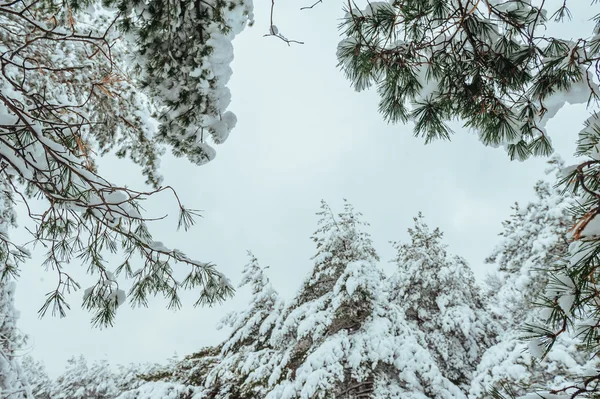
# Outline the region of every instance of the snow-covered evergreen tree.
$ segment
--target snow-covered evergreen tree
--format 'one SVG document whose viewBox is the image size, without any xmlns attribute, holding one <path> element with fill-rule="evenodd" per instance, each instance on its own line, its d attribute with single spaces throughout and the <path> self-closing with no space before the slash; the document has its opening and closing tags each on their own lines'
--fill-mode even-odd
<svg viewBox="0 0 600 399">
<path fill-rule="evenodd" d="M 437 228 L 431 231 L 425 223 L 423 217 L 420 213 L 414 220 L 416 225 L 408 230 L 411 242 L 407 243 L 394 243 L 397 253 L 395 261 L 398 268 L 389 285 L 390 296 L 404 311 L 407 319 L 424 335 L 427 346 L 444 376 L 467 392 L 473 373 L 485 349 L 493 344 L 496 333 L 487 314 L 472 272 L 465 260 L 457 256 L 449 256 L 442 241 L 442 232 Z"/>
<path fill-rule="evenodd" d="M 492 277 L 500 280 L 500 286 L 488 290 L 490 311 L 498 318 L 502 319 L 504 328 L 518 328 L 523 326 L 523 321 L 533 322 L 536 314 L 532 309 L 539 296 L 543 293 L 550 277 L 548 271 L 553 269 L 553 264 L 567 253 L 568 247 L 567 233 L 575 221 L 571 210 L 577 203 L 577 198 L 554 187 L 556 175 L 564 165 L 560 157 L 553 157 L 546 172 L 550 178 L 546 180 L 539 180 L 534 186 L 535 200 L 523 207 L 516 203 L 513 207 L 513 212 L 508 220 L 504 222 L 500 241 L 490 256 L 486 259 L 487 263 L 495 266 L 496 276 Z"/>
<path fill-rule="evenodd" d="M 282 351 L 281 361 L 268 381 L 273 385 L 268 397 L 327 397 L 342 394 L 352 394 L 350 387 L 355 386 L 357 391 L 373 388 L 372 374 L 361 359 L 355 359 L 354 370 L 347 361 L 350 349 L 350 337 L 360 331 L 374 309 L 381 283 L 384 277 L 376 264 L 379 259 L 369 235 L 363 229 L 367 224 L 360 220 L 361 214 L 355 212 L 351 204 L 345 201 L 344 211 L 336 215 L 324 201 L 321 205 L 319 227 L 312 238 L 316 245 L 317 254 L 313 257 L 314 268 L 284 313 L 272 337 L 272 345 Z"/>
<path fill-rule="evenodd" d="M 231 397 L 240 397 L 257 398 L 264 395 L 265 371 L 276 357 L 276 351 L 268 344 L 276 321 L 282 310 L 284 303 L 280 300 L 255 256 L 249 252 L 250 260 L 243 271 L 240 287 L 249 286 L 251 290 L 252 295 L 249 307 L 244 311 L 231 313 L 221 321 L 222 324 L 233 328 L 231 336 L 220 345 L 220 361 L 206 376 L 204 385 L 209 388 L 210 398 Z M 219 387 L 218 391 L 215 386 Z"/>
<path fill-rule="evenodd" d="M 51 399 L 50 394 L 52 390 L 52 382 L 46 371 L 45 365 L 41 362 L 36 360 L 31 356 L 29 355 L 24 357 L 21 363 L 24 376 L 31 390 L 32 396 L 36 399 Z"/>
<path fill-rule="evenodd" d="M 86 359 L 81 355 L 78 357 L 73 357 L 69 359 L 64 373 L 60 375 L 52 386 L 50 396 L 53 399 L 110 399 L 114 398 L 119 394 L 114 375 L 107 361 L 101 361 L 93 362 L 89 367 Z"/>
<path fill-rule="evenodd" d="M 8 236 L 8 229 L 14 225 L 15 219 L 10 192 L 6 190 L 6 183 L 0 180 L 0 398 L 15 399 L 29 397 L 29 389 L 19 363 L 19 357 L 23 355 L 19 351 L 23 346 L 26 338 L 16 326 L 20 313 L 14 308 L 14 296 L 16 285 L 13 279 L 19 264 L 27 254 L 23 249 L 10 243 Z"/>
<path fill-rule="evenodd" d="M 193 391 L 198 397 L 215 399 L 220 398 L 237 398 L 264 397 L 258 392 L 260 383 L 253 380 L 257 375 L 261 375 L 261 361 L 277 354 L 269 345 L 269 338 L 283 304 L 278 295 L 271 285 L 265 271 L 260 265 L 257 258 L 249 252 L 250 260 L 243 270 L 240 288 L 250 287 L 251 297 L 248 307 L 243 311 L 228 313 L 220 322 L 218 328 L 229 327 L 233 329 L 228 338 L 216 347 L 205 348 L 177 362 L 146 374 L 143 378 L 148 382 L 129 392 L 124 393 L 121 398 L 143 398 L 155 389 L 173 391 L 184 396 Z M 172 385 L 162 385 L 166 380 Z"/>
<path fill-rule="evenodd" d="M 229 313 L 221 320 L 219 328 L 226 326 L 233 328 L 230 336 L 216 348 L 206 350 L 186 358 L 174 371 L 175 378 L 184 384 L 201 386 L 199 397 L 214 399 L 223 398 L 255 398 L 264 397 L 265 392 L 262 386 L 267 385 L 264 379 L 266 363 L 277 357 L 277 351 L 270 347 L 269 340 L 276 321 L 283 307 L 283 303 L 269 281 L 264 269 L 260 265 L 257 258 L 249 252 L 250 261 L 243 270 L 240 288 L 247 286 L 251 289 L 251 298 L 248 308 L 242 311 Z"/>
<path fill-rule="evenodd" d="M 232 328 L 231 336 L 221 345 L 223 354 L 236 352 L 241 347 L 250 347 L 255 350 L 265 346 L 278 315 L 278 311 L 282 304 L 277 293 L 271 284 L 265 272 L 254 255 L 249 251 L 250 262 L 243 268 L 242 279 L 239 288 L 247 286 L 251 289 L 251 299 L 249 307 L 241 312 L 232 312 L 222 319 L 220 327 L 225 326 Z"/>
<path fill-rule="evenodd" d="M 144 384 L 149 376 L 156 372 L 161 368 L 158 364 L 144 363 L 132 363 L 125 365 L 117 365 L 117 372 L 115 375 L 115 383 L 118 392 L 123 392 L 135 389 Z"/>
<path fill-rule="evenodd" d="M 445 377 L 422 332 L 406 319 L 402 307 L 391 301 L 385 287 L 385 276 L 377 265 L 379 259 L 369 236 L 363 229 L 365 225 L 347 202 L 342 213 L 335 215 L 326 203 L 322 203 L 319 227 L 313 237 L 318 253 L 313 257 L 314 268 L 296 295 L 281 311 L 269 285 L 257 263 L 253 261 L 246 267 L 244 281 L 252 283 L 254 296 L 248 310 L 238 314 L 233 334 L 222 344 L 190 356 L 173 369 L 156 374 L 152 381 L 133 391 L 122 395 L 122 399 L 147 399 L 154 388 L 160 392 L 167 387 L 177 393 L 173 397 L 182 398 L 193 394 L 193 398 L 246 399 L 338 398 L 417 399 L 433 398 L 448 399 L 466 399 L 465 395 L 458 386 Z M 267 317 L 260 311 L 268 307 L 279 315 L 273 329 L 272 314 Z M 246 339 L 243 332 L 258 326 L 257 334 Z"/>
<path fill-rule="evenodd" d="M 22 364 L 23 374 L 30 387 L 32 398 L 39 399 L 112 399 L 118 397 L 121 393 L 133 391 L 144 384 L 163 368 L 156 364 L 144 363 L 131 363 L 127 365 L 118 365 L 114 368 L 106 361 L 96 361 L 89 364 L 83 356 L 73 357 L 68 360 L 66 370 L 55 380 L 49 378 L 43 363 L 28 355 L 24 357 Z"/>
<path fill-rule="evenodd" d="M 16 323 L 19 317 L 18 311 L 14 307 L 14 294 L 16 286 L 15 281 L 0 281 L 0 398 L 15 399 L 24 398 L 28 396 L 28 386 L 20 365 L 19 358 L 22 354 L 18 351 L 23 345 L 25 336 L 17 329 Z M 0 270 L 2 269 L 2 265 L 0 265 Z"/>
<path fill-rule="evenodd" d="M 571 209 L 577 204 L 577 199 L 568 193 L 563 193 L 553 185 L 557 173 L 563 165 L 559 157 L 554 157 L 549 163 L 549 179 L 539 181 L 534 185 L 535 199 L 524 207 L 515 204 L 511 218 L 504 222 L 500 242 L 486 262 L 495 265 L 497 271 L 489 281 L 494 281 L 488 289 L 487 307 L 501 328 L 502 333 L 497 344 L 487 350 L 472 381 L 471 398 L 486 398 L 490 389 L 506 384 L 518 396 L 532 391 L 546 392 L 572 384 L 572 377 L 578 375 L 588 375 L 598 364 L 573 334 L 567 333 L 560 335 L 547 355 L 542 359 L 545 348 L 539 339 L 528 342 L 523 338 L 529 335 L 525 330 L 527 326 L 545 321 L 548 314 L 533 304 L 542 302 L 541 297 L 546 291 L 551 278 L 551 273 L 568 251 L 567 232 L 575 224 Z"/>
</svg>

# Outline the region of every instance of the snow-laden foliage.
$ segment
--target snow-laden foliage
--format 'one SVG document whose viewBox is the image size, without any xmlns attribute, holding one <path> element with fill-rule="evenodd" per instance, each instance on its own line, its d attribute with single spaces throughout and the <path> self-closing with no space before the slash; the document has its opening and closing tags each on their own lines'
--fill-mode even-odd
<svg viewBox="0 0 600 399">
<path fill-rule="evenodd" d="M 6 189 L 6 185 L 0 181 L 0 278 L 0 316 L 0 398 L 14 399 L 29 398 L 30 392 L 19 362 L 26 337 L 17 327 L 17 322 L 19 318 L 19 313 L 14 306 L 14 297 L 16 285 L 13 279 L 19 263 L 27 253 L 21 248 L 13 245 L 9 242 L 8 229 L 14 224 L 15 220 L 10 194 Z"/>
<path fill-rule="evenodd" d="M 286 399 L 347 398 L 466 399 L 468 382 L 457 377 L 458 359 L 465 361 L 463 375 L 470 375 L 483 351 L 495 337 L 495 332 L 487 326 L 474 280 L 463 260 L 449 257 L 439 242 L 431 255 L 415 241 L 413 245 L 399 246 L 398 273 L 389 281 L 378 266 L 379 259 L 359 214 L 347 202 L 342 213 L 334 214 L 327 204 L 322 203 L 319 226 L 312 238 L 317 248 L 313 269 L 295 296 L 285 306 L 277 296 L 254 255 L 244 270 L 242 283 L 251 287 L 251 300 L 246 310 L 229 315 L 223 320 L 233 328 L 231 335 L 221 344 L 189 356 L 173 367 L 167 367 L 151 376 L 148 383 L 135 390 L 123 394 L 122 399 L 148 397 L 144 392 L 177 386 L 181 391 L 172 397 L 202 399 Z M 411 273 L 417 271 L 426 255 L 429 262 L 424 279 L 440 278 L 439 282 L 428 282 L 437 288 L 440 301 L 426 316 L 430 325 L 420 325 L 413 316 L 419 298 L 409 295 L 427 286 L 418 288 Z M 419 219 L 413 234 L 428 234 L 440 238 L 440 232 L 429 233 Z M 435 265 L 440 273 L 433 271 Z"/>
<path fill-rule="evenodd" d="M 114 399 L 124 392 L 135 390 L 145 384 L 158 369 L 158 365 L 152 364 L 131 364 L 112 367 L 108 361 L 95 361 L 90 364 L 82 355 L 69 359 L 65 371 L 54 380 L 49 378 L 43 363 L 36 361 L 30 356 L 26 356 L 22 363 L 23 374 L 30 387 L 32 398 L 41 399 Z"/>
<path fill-rule="evenodd" d="M 442 232 L 438 229 L 430 230 L 424 221 L 424 217 L 420 214 L 414 220 L 416 225 L 408 230 L 411 241 L 407 243 L 395 243 L 397 253 L 395 261 L 399 269 L 391 280 L 389 290 L 394 301 L 404 310 L 407 319 L 416 324 L 416 328 L 424 335 L 430 352 L 435 358 L 444 375 L 464 390 L 468 390 L 472 375 L 484 352 L 494 341 L 496 333 L 492 319 L 488 316 L 473 274 L 465 260 L 457 256 L 450 256 L 442 242 Z"/>
<path fill-rule="evenodd" d="M 119 393 L 135 389 L 141 386 L 147 381 L 148 377 L 159 370 L 160 366 L 158 364 L 144 363 L 131 363 L 126 365 L 117 365 L 115 375 L 115 383 Z"/>
<path fill-rule="evenodd" d="M 108 362 L 104 361 L 95 362 L 88 366 L 86 359 L 82 355 L 68 360 L 65 372 L 58 377 L 55 384 L 52 385 L 50 396 L 54 399 L 85 399 L 90 398 L 107 399 L 111 399 L 117 396 L 118 390 L 114 375 L 110 368 Z"/>
<path fill-rule="evenodd" d="M 185 373 L 186 377 L 180 381 L 188 384 L 192 384 L 200 382 L 203 388 L 200 395 L 207 398 L 248 397 L 259 394 L 256 385 L 262 383 L 264 369 L 269 367 L 267 363 L 277 357 L 277 353 L 269 345 L 269 338 L 284 304 L 279 298 L 277 292 L 273 289 L 265 272 L 254 255 L 249 252 L 250 262 L 244 267 L 240 288 L 247 286 L 251 289 L 251 299 L 250 306 L 243 311 L 230 313 L 222 319 L 219 327 L 229 326 L 232 330 L 231 334 L 212 354 L 210 350 L 200 356 L 196 354 L 185 360 L 180 368 L 190 368 Z"/>
<path fill-rule="evenodd" d="M 120 399 L 191 399 L 194 391 L 193 387 L 182 385 L 184 384 L 158 381 L 156 382 L 148 383 L 143 385 L 136 390 L 126 392 L 118 397 Z"/>
<path fill-rule="evenodd" d="M 16 286 L 15 281 L 5 281 L 0 283 L 0 398 L 17 399 L 29 397 L 28 392 L 29 390 L 20 365 L 19 359 L 22 354 L 20 350 L 23 346 L 25 338 L 16 325 L 19 315 L 18 311 L 14 307 L 14 294 Z"/>
<path fill-rule="evenodd" d="M 576 222 L 571 231 L 569 250 L 561 264 L 543 266 L 555 268 L 539 279 L 549 281 L 550 286 L 543 301 L 548 310 L 546 319 L 540 326 L 527 328 L 543 355 L 565 334 L 577 336 L 582 346 L 582 355 L 599 352 L 600 298 L 597 282 L 600 278 L 600 136 L 600 119 L 596 113 L 600 90 L 600 16 L 596 0 L 586 7 L 577 4 L 581 14 L 576 14 L 574 21 L 590 18 L 594 22 L 592 30 L 575 37 L 563 35 L 557 26 L 572 17 L 569 6 L 577 3 L 565 1 L 493 0 L 480 1 L 472 0 L 390 0 L 359 5 L 348 2 L 342 29 L 344 38 L 337 49 L 340 65 L 358 91 L 375 85 L 380 96 L 380 110 L 389 121 L 413 121 L 415 134 L 424 137 L 426 142 L 440 138 L 449 139 L 452 132 L 447 122 L 457 120 L 476 132 L 485 145 L 504 147 L 512 159 L 524 160 L 532 155 L 549 155 L 554 151 L 545 125 L 567 104 L 586 104 L 591 112 L 577 138 L 578 164 L 565 169 L 560 184 L 564 191 L 569 191 L 579 198 L 579 204 L 572 207 Z M 593 397 L 600 389 L 600 372 L 593 375 L 583 374 L 552 395 Z M 524 273 L 522 284 L 538 284 Z M 519 293 L 516 302 L 524 297 Z"/>
<path fill-rule="evenodd" d="M 43 363 L 35 360 L 32 356 L 29 355 L 24 357 L 21 363 L 23 374 L 31 390 L 32 396 L 37 399 L 51 399 L 50 395 L 52 382 L 47 373 Z"/>
<path fill-rule="evenodd" d="M 465 127 L 475 129 L 486 146 L 504 146 L 512 159 L 524 159 L 531 155 L 550 155 L 552 148 L 545 124 L 566 104 L 584 104 L 600 95 L 596 84 L 599 76 L 600 32 L 597 24 L 593 32 L 584 32 L 581 38 L 547 36 L 546 27 L 553 19 L 560 21 L 571 15 L 567 8 L 568 2 L 536 2 L 528 0 L 403 0 L 391 0 L 378 2 L 347 3 L 342 36 L 337 53 L 342 69 L 358 91 L 375 85 L 381 98 L 380 111 L 388 121 L 414 121 L 414 132 L 428 142 L 438 138 L 449 139 L 452 132 L 447 122 L 458 117 Z"/>
<path fill-rule="evenodd" d="M 271 338 L 274 347 L 280 349 L 280 363 L 269 378 L 270 388 L 267 398 L 284 398 L 307 397 L 322 398 L 345 394 L 349 395 L 373 388 L 372 371 L 378 359 L 362 359 L 362 348 L 353 344 L 356 334 L 362 333 L 378 300 L 378 291 L 384 278 L 383 274 L 375 265 L 379 259 L 368 234 L 361 229 L 368 224 L 360 221 L 361 213 L 355 213 L 352 206 L 346 202 L 342 213 L 335 215 L 327 204 L 323 202 L 319 214 L 319 227 L 312 238 L 316 245 L 317 253 L 313 258 L 314 266 L 312 273 L 304 282 L 299 292 L 283 314 Z M 353 353 L 355 357 L 351 365 L 347 360 Z"/>
<path fill-rule="evenodd" d="M 577 203 L 577 198 L 554 187 L 555 174 L 563 167 L 562 161 L 556 157 L 551 160 L 547 173 L 550 179 L 538 181 L 534 187 L 536 200 L 523 207 L 516 203 L 513 207 L 513 212 L 508 220 L 503 223 L 500 241 L 485 263 L 494 265 L 497 272 L 489 276 L 488 281 L 499 280 L 501 285 L 488 288 L 489 302 L 490 309 L 494 316 L 502 319 L 505 328 L 518 328 L 523 326 L 523 321 L 534 322 L 538 313 L 532 309 L 539 295 L 543 293 L 550 278 L 549 273 L 554 263 L 566 254 L 568 248 L 567 231 L 575 224 L 571 210 Z"/>
<path fill-rule="evenodd" d="M 231 336 L 222 344 L 221 353 L 236 353 L 240 347 L 247 346 L 255 350 L 264 346 L 269 333 L 273 328 L 278 315 L 278 311 L 282 305 L 277 293 L 270 283 L 265 271 L 260 265 L 257 258 L 249 252 L 250 261 L 245 267 L 242 274 L 242 280 L 238 288 L 249 286 L 252 295 L 250 307 L 242 312 L 233 312 L 225 316 L 221 321 L 221 327 L 226 326 L 232 328 Z"/>
<path fill-rule="evenodd" d="M 542 302 L 541 296 L 546 292 L 557 264 L 567 253 L 568 247 L 567 234 L 574 222 L 574 216 L 570 211 L 578 199 L 553 187 L 556 172 L 563 166 L 559 158 L 554 158 L 549 162 L 551 166 L 547 171 L 550 179 L 538 181 L 534 187 L 536 199 L 524 207 L 515 204 L 511 218 L 504 222 L 500 242 L 487 261 L 496 266 L 497 272 L 488 279 L 488 308 L 501 328 L 499 343 L 486 351 L 473 378 L 470 394 L 472 398 L 487 398 L 490 387 L 507 387 L 515 395 L 524 395 L 528 392 L 537 392 L 542 394 L 571 386 L 577 377 L 594 375 L 599 365 L 574 332 L 567 332 L 558 336 L 550 351 L 544 356 L 547 349 L 543 341 L 538 338 L 528 341 L 523 339 L 532 333 L 525 330 L 528 326 L 545 322 L 549 314 L 549 310 L 534 305 Z M 568 311 L 574 302 L 567 298 L 557 303 Z"/>
<path fill-rule="evenodd" d="M 527 342 L 524 338 L 525 334 L 518 330 L 507 330 L 500 338 L 500 342 L 486 351 L 478 367 L 472 382 L 469 397 L 473 399 L 488 398 L 493 388 L 508 391 L 522 399 L 528 392 L 539 396 L 533 396 L 542 399 L 546 399 L 548 393 L 574 385 L 574 379 L 584 376 L 593 376 L 600 365 L 593 355 L 581 347 L 580 339 L 568 334 L 561 335 L 546 356 L 542 357 L 545 348 L 536 341 Z M 562 395 L 560 399 L 570 398 L 570 395 Z"/>
<path fill-rule="evenodd" d="M 179 307 L 178 289 L 200 287 L 199 304 L 219 300 L 233 292 L 228 282 L 211 264 L 196 261 L 154 240 L 148 230 L 147 222 L 154 217 L 143 212 L 138 203 L 153 194 L 165 190 L 171 192 L 180 211 L 179 225 L 187 228 L 192 224 L 195 213 L 182 206 L 172 188 L 162 186 L 158 165 L 165 147 L 199 165 L 209 162 L 216 155 L 208 140 L 218 144 L 226 140 L 237 119 L 229 110 L 230 95 L 226 85 L 231 74 L 232 40 L 252 18 L 252 0 L 218 1 L 214 0 L 192 1 L 155 0 L 144 2 L 125 0 L 60 2 L 52 0 L 0 3 L 0 178 L 8 196 L 18 196 L 26 201 L 33 196 L 46 200 L 46 209 L 29 208 L 29 217 L 35 222 L 34 239 L 48 249 L 45 263 L 57 272 L 57 283 L 42 310 L 64 315 L 67 309 L 65 293 L 80 287 L 67 271 L 68 263 L 75 258 L 99 278 L 84 294 L 84 307 L 95 312 L 94 323 L 103 325 L 112 323 L 115 311 L 128 298 L 135 304 L 146 304 L 148 295 L 162 293 L 169 299 L 171 307 Z M 129 159 L 141 168 L 153 190 L 136 190 L 118 185 L 103 178 L 96 165 L 96 157 L 110 152 Z M 103 251 L 122 251 L 121 267 L 108 266 L 103 257 Z M 171 278 L 174 262 L 189 267 L 188 277 L 182 282 Z M 119 273 L 134 281 L 129 295 L 118 288 Z M 5 247 L 13 244 L 3 235 L 0 242 Z"/>
</svg>

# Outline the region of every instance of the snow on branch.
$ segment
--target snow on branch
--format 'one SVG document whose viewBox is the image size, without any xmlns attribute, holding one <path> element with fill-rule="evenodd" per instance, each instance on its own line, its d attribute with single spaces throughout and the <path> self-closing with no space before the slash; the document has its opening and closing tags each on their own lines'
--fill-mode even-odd
<svg viewBox="0 0 600 399">
<path fill-rule="evenodd" d="M 69 263 L 78 259 L 88 266 L 88 272 L 98 276 L 98 283 L 86 290 L 83 306 L 95 312 L 93 324 L 107 325 L 113 322 L 116 309 L 128 298 L 133 305 L 146 305 L 148 295 L 164 294 L 173 308 L 180 307 L 178 290 L 200 288 L 197 305 L 219 301 L 234 292 L 231 284 L 212 264 L 193 260 L 178 250 L 169 248 L 154 240 L 148 229 L 148 222 L 161 219 L 146 215 L 139 204 L 162 191 L 171 193 L 179 211 L 178 228 L 189 229 L 198 213 L 183 206 L 173 187 L 164 186 L 157 167 L 165 145 L 199 165 L 214 158 L 215 152 L 206 142 L 208 136 L 217 144 L 224 142 L 237 119 L 226 109 L 230 96 L 225 85 L 229 79 L 232 48 L 230 42 L 251 17 L 251 4 L 242 2 L 233 8 L 209 7 L 211 2 L 189 2 L 190 18 L 177 14 L 186 24 L 180 29 L 193 29 L 200 39 L 185 55 L 167 52 L 169 59 L 161 58 L 155 47 L 159 43 L 176 44 L 172 16 L 151 13 L 149 4 L 132 9 L 129 17 L 92 4 L 83 10 L 34 2 L 0 3 L 0 178 L 7 196 L 18 197 L 26 204 L 29 218 L 34 222 L 33 239 L 46 249 L 45 265 L 57 273 L 57 284 L 40 310 L 42 315 L 49 311 L 64 316 L 69 307 L 64 296 L 80 287 L 68 270 Z M 110 182 L 99 173 L 94 159 L 111 151 L 141 166 L 151 190 L 136 190 Z M 29 253 L 13 243 L 2 231 L 0 242 L 6 253 L 22 260 Z M 109 266 L 102 256 L 105 251 L 124 255 L 120 267 Z M 186 266 L 189 272 L 183 281 L 175 279 L 173 266 L 177 263 Z M 44 199 L 47 206 L 43 211 L 34 211 L 28 204 L 33 196 Z M 126 295 L 117 278 L 120 274 L 134 282 Z M 187 79 L 186 87 L 195 87 L 193 94 L 174 84 Z M 165 24 L 166 38 L 153 29 L 157 24 Z M 175 64 L 181 74 L 167 73 Z M 131 266 L 141 261 L 142 267 L 134 271 Z M 3 276 L 16 268 L 2 269 Z"/>
</svg>

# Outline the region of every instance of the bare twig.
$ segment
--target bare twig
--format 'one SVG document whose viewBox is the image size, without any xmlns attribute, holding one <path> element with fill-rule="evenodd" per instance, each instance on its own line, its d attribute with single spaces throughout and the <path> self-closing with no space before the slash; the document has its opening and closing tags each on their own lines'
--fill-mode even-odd
<svg viewBox="0 0 600 399">
<path fill-rule="evenodd" d="M 300 41 L 289 39 L 284 36 L 279 32 L 274 23 L 274 14 L 275 0 L 271 0 L 270 17 L 270 23 L 269 32 L 262 37 L 275 37 L 285 42 L 289 47 L 292 43 L 297 44 L 303 44 L 305 43 Z"/>
<path fill-rule="evenodd" d="M 323 3 L 323 0 L 319 0 L 317 1 L 313 4 L 310 6 L 301 7 L 300 10 L 305 10 L 314 8 L 317 4 L 322 3 Z"/>
</svg>

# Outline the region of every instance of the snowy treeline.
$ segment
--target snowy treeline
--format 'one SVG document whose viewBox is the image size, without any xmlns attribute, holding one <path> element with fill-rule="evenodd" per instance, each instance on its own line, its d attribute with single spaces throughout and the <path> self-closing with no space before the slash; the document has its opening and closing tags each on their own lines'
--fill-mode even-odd
<svg viewBox="0 0 600 399">
<path fill-rule="evenodd" d="M 146 364 L 130 364 L 126 366 L 112 367 L 106 360 L 89 363 L 83 356 L 69 358 L 64 372 L 54 381 L 49 378 L 43 364 L 34 360 L 31 356 L 25 356 L 22 362 L 22 368 L 28 381 L 31 397 L 38 399 L 113 399 L 123 392 L 135 389 L 144 384 L 143 376 L 148 373 L 154 373 L 158 369 L 158 365 Z"/>
<path fill-rule="evenodd" d="M 303 398 L 488 398 L 490 387 L 510 383 L 516 396 L 538 390 L 547 391 L 564 386 L 572 375 L 580 375 L 599 366 L 569 336 L 563 335 L 543 360 L 537 342 L 522 340 L 524 325 L 543 320 L 545 316 L 534 304 L 549 282 L 547 270 L 568 250 L 565 235 L 573 222 L 569 209 L 576 202 L 573 197 L 562 195 L 546 180 L 535 184 L 536 201 L 523 206 L 515 204 L 511 218 L 504 223 L 499 243 L 487 261 L 495 270 L 481 288 L 464 258 L 448 253 L 441 230 L 429 228 L 421 214 L 414 218 L 414 226 L 408 229 L 410 241 L 394 243 L 396 271 L 391 277 L 384 274 L 361 214 L 346 202 L 342 212 L 336 214 L 326 203 L 322 203 L 318 228 L 312 238 L 316 246 L 313 271 L 304 281 L 296 295 L 286 303 L 271 284 L 265 269 L 251 252 L 240 285 L 251 289 L 251 300 L 246 309 L 226 315 L 221 324 L 232 329 L 229 337 L 216 347 L 205 348 L 196 353 L 162 367 L 136 366 L 115 374 L 105 362 L 88 366 L 83 358 L 73 358 L 64 374 L 53 382 L 46 377 L 40 365 L 29 359 L 23 367 L 38 398 L 116 398 L 127 399 L 182 398 L 275 398 L 280 399 Z"/>
</svg>

